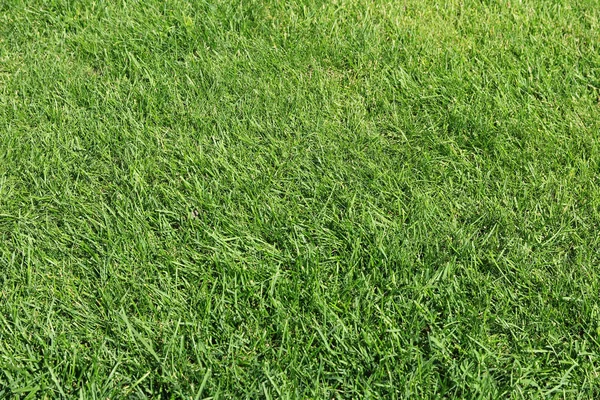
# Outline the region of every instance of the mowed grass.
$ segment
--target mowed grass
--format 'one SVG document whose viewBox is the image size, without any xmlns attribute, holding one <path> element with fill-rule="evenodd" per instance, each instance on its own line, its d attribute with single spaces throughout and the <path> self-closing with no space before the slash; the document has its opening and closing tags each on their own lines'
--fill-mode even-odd
<svg viewBox="0 0 600 400">
<path fill-rule="evenodd" d="M 597 0 L 446 0 L 369 0 L 127 1 L 2 0 L 0 8 L 0 398 L 173 399 L 230 398 L 596 398 L 600 397 L 600 5 Z"/>
</svg>

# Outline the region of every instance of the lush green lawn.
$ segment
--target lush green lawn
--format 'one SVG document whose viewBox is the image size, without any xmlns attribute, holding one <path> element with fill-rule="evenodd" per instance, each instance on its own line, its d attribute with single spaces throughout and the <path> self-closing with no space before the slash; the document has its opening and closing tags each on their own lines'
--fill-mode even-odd
<svg viewBox="0 0 600 400">
<path fill-rule="evenodd" d="M 600 391 L 600 1 L 596 0 L 446 0 L 141 1 L 0 0 L 0 398 L 213 398 L 510 397 L 598 398 Z"/>
</svg>

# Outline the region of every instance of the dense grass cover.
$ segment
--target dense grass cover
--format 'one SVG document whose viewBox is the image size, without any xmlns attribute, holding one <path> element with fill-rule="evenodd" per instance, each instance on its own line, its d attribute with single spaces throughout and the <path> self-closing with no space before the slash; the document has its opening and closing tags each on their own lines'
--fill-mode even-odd
<svg viewBox="0 0 600 400">
<path fill-rule="evenodd" d="M 600 397 L 600 3 L 596 0 L 383 1 L 375 0 L 119 1 L 1 0 L 0 9 L 0 398 L 272 398 L 535 397 Z"/>
</svg>

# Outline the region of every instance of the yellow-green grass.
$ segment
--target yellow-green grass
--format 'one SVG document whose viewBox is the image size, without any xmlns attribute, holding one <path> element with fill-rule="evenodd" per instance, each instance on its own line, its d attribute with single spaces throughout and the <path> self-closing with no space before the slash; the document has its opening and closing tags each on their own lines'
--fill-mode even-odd
<svg viewBox="0 0 600 400">
<path fill-rule="evenodd" d="M 165 399 L 236 398 L 600 398 L 600 2 L 596 0 L 492 0 L 184 1 L 0 0 L 0 398 Z"/>
</svg>

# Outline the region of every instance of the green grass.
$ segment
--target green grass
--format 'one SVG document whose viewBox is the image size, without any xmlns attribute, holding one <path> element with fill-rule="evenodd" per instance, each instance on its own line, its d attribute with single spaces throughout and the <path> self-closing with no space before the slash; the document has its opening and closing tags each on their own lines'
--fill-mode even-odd
<svg viewBox="0 0 600 400">
<path fill-rule="evenodd" d="M 140 1 L 0 0 L 0 398 L 159 398 L 170 399 L 231 398 L 599 398 L 600 391 L 600 2 L 596 0 L 446 0 L 356 0 Z"/>
</svg>

